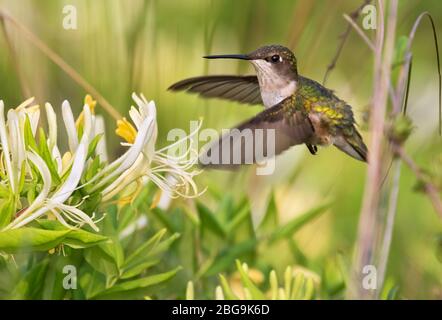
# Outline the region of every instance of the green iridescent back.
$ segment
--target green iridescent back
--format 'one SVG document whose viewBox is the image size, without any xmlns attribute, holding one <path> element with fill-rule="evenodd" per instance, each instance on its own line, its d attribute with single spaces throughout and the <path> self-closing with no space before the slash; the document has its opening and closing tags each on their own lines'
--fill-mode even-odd
<svg viewBox="0 0 442 320">
<path fill-rule="evenodd" d="M 344 101 L 335 96 L 332 90 L 326 88 L 317 82 L 313 80 L 300 76 L 299 75 L 298 86 L 295 96 L 297 97 L 296 102 L 296 108 L 302 108 L 306 113 L 315 112 L 321 114 L 323 120 L 328 122 L 329 126 L 343 128 L 351 126 L 355 123 L 353 113 L 350 106 Z"/>
</svg>

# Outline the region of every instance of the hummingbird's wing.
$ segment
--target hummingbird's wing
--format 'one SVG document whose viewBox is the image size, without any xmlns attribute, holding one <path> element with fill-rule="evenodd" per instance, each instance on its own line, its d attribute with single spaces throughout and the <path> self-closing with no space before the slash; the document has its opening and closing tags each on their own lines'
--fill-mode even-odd
<svg viewBox="0 0 442 320">
<path fill-rule="evenodd" d="M 199 161 L 202 166 L 220 169 L 234 169 L 243 164 L 261 163 L 265 160 L 279 154 L 291 146 L 308 142 L 314 133 L 313 127 L 308 117 L 304 112 L 286 108 L 290 101 L 288 97 L 287 99 L 276 105 L 258 114 L 258 115 L 226 133 L 217 141 L 208 145 L 200 155 Z"/>
<path fill-rule="evenodd" d="M 256 76 L 242 76 L 220 75 L 216 75 L 212 76 L 203 76 L 186 79 L 178 82 L 169 87 L 168 90 L 177 91 L 185 91 L 193 93 L 197 93 L 201 96 L 207 98 L 220 98 L 247 104 L 263 104 L 261 97 L 258 80 Z"/>
</svg>

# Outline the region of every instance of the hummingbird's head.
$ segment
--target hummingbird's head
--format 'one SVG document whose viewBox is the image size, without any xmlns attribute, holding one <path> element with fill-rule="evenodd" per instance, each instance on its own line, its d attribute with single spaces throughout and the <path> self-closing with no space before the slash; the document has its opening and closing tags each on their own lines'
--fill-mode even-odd
<svg viewBox="0 0 442 320">
<path fill-rule="evenodd" d="M 258 76 L 262 75 L 270 78 L 277 77 L 284 78 L 289 81 L 292 80 L 297 80 L 298 75 L 297 72 L 297 61 L 292 51 L 285 47 L 280 45 L 270 45 L 268 46 L 264 46 L 247 55 L 249 59 L 256 69 Z"/>
<path fill-rule="evenodd" d="M 288 81 L 296 81 L 298 77 L 297 68 L 297 63 L 296 58 L 290 49 L 280 45 L 270 45 L 261 47 L 254 51 L 248 54 L 242 54 L 216 55 L 206 56 L 203 58 L 212 59 L 219 59 L 224 58 L 248 60 L 253 64 L 257 72 L 258 78 L 276 79 L 277 78 Z"/>
<path fill-rule="evenodd" d="M 212 59 L 225 58 L 247 60 L 251 62 L 256 70 L 263 102 L 266 107 L 270 107 L 278 103 L 284 99 L 290 96 L 296 91 L 298 76 L 296 59 L 294 55 L 288 48 L 278 45 L 271 45 L 262 47 L 248 54 L 219 55 L 205 56 L 204 58 Z"/>
</svg>

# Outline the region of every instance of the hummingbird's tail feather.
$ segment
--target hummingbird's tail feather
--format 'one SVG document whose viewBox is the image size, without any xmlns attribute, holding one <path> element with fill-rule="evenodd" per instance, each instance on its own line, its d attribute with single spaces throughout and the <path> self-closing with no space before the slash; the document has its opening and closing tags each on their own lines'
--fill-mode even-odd
<svg viewBox="0 0 442 320">
<path fill-rule="evenodd" d="M 345 153 L 358 160 L 365 162 L 367 162 L 368 152 L 367 148 L 361 136 L 354 127 L 353 134 L 350 136 L 346 136 L 342 135 L 336 138 L 333 144 L 339 149 Z"/>
</svg>

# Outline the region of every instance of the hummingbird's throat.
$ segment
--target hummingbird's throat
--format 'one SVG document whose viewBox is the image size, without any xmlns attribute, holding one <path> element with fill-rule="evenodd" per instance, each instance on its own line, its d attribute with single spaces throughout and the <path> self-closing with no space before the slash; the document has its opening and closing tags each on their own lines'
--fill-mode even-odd
<svg viewBox="0 0 442 320">
<path fill-rule="evenodd" d="M 291 96 L 296 92 L 297 82 L 294 80 L 287 82 L 282 82 L 275 79 L 267 79 L 262 81 L 259 79 L 262 100 L 266 108 L 269 108 L 279 103 L 285 99 Z"/>
<path fill-rule="evenodd" d="M 295 93 L 297 86 L 297 82 L 294 77 L 289 74 L 282 74 L 273 68 L 271 64 L 270 64 L 264 60 L 254 60 L 253 64 L 257 73 L 261 94 L 262 99 L 265 107 L 268 108 L 273 106 L 277 104 L 287 98 L 291 96 Z"/>
</svg>

